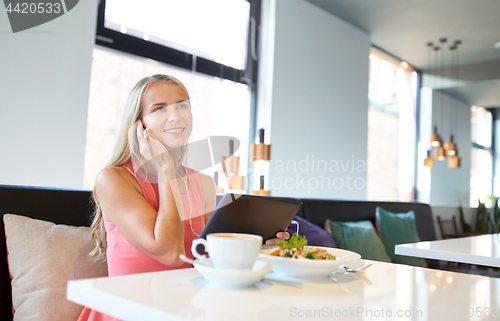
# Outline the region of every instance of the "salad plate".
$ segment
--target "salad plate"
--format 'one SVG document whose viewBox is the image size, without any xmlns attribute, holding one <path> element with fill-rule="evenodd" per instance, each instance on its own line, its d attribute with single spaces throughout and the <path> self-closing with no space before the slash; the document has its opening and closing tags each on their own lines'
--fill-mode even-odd
<svg viewBox="0 0 500 321">
<path fill-rule="evenodd" d="M 262 280 L 264 276 L 270 272 L 273 266 L 268 262 L 257 260 L 255 262 L 252 269 L 246 269 L 242 270 L 236 269 L 221 269 L 213 267 L 210 263 L 209 259 L 201 261 L 199 260 L 194 260 L 193 267 L 201 273 L 203 277 L 209 281 L 213 285 L 225 287 L 244 287 L 252 285 Z"/>
<path fill-rule="evenodd" d="M 312 246 L 314 247 L 306 247 L 307 241 L 303 238 L 293 235 L 289 242 L 284 242 L 278 247 L 261 249 L 258 259 L 264 261 L 271 263 L 273 272 L 287 277 L 300 278 L 321 278 L 329 276 L 341 266 L 357 261 L 362 257 L 359 254 L 351 251 L 335 248 Z M 288 251 L 295 251 L 302 248 L 307 249 L 317 249 L 326 251 L 329 259 L 316 259 L 301 257 L 297 258 L 277 256 L 271 254 L 276 254 L 276 251 L 285 248 L 291 249 Z M 309 254 L 305 257 L 311 257 Z"/>
</svg>

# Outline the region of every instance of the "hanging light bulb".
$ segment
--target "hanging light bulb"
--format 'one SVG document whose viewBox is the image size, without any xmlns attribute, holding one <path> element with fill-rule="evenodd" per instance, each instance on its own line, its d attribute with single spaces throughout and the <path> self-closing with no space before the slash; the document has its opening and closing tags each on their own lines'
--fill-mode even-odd
<svg viewBox="0 0 500 321">
<path fill-rule="evenodd" d="M 446 159 L 446 152 L 443 146 L 443 143 L 441 138 L 440 142 L 440 146 L 435 149 L 435 158 L 437 158 L 437 160 L 442 161 Z"/>
<path fill-rule="evenodd" d="M 446 155 L 448 155 L 452 156 L 456 154 L 456 150 L 457 146 L 455 142 L 454 141 L 454 136 L 452 133 L 450 136 L 450 141 L 445 144 L 445 147 Z"/>
<path fill-rule="evenodd" d="M 439 46 L 434 47 L 434 43 L 432 42 L 427 42 L 426 45 L 428 49 L 428 67 L 433 66 L 432 60 L 433 52 L 437 52 L 439 50 Z M 440 136 L 437 131 L 437 125 L 435 125 L 432 133 L 431 134 L 431 147 L 435 147 L 439 146 L 440 142 Z"/>
<path fill-rule="evenodd" d="M 439 122 L 445 122 L 449 118 L 445 118 L 444 111 L 443 96 L 441 95 L 433 101 L 433 108 L 435 104 L 436 109 L 433 113 L 436 119 L 434 123 L 434 117 L 433 118 L 434 126 L 431 135 L 431 149 L 427 151 L 427 157 L 424 161 L 424 166 L 433 167 L 434 163 L 434 159 L 441 161 L 445 160 L 448 155 L 448 166 L 451 168 L 457 168 L 461 167 L 461 159 L 458 155 L 457 145 L 454 141 L 454 135 L 450 134 L 450 141 L 444 144 L 441 135 L 439 135 L 437 125 L 444 125 Z M 445 73 L 443 68 L 445 60 L 444 50 L 440 50 L 447 44 L 447 38 L 440 38 L 436 46 L 431 42 L 426 43 L 428 50 L 428 58 L 429 66 L 437 67 L 437 78 L 438 88 L 443 88 L 439 84 L 444 84 Z M 459 69 L 458 56 L 458 47 L 462 42 L 456 39 L 450 47 L 453 70 L 452 71 L 453 80 L 457 85 L 455 89 L 458 95 L 458 73 Z M 451 123 L 450 132 L 458 131 L 458 104 L 454 111 L 453 109 L 449 119 Z M 434 157 L 430 157 L 432 148 L 434 151 Z M 454 119 L 456 122 L 456 127 L 454 131 L 453 124 Z M 435 65 L 431 62 L 435 60 Z"/>
<path fill-rule="evenodd" d="M 441 140 L 440 136 L 437 131 L 437 126 L 434 126 L 434 130 L 431 135 L 431 146 L 433 147 L 437 147 L 441 146 Z"/>
<path fill-rule="evenodd" d="M 461 166 L 461 159 L 458 155 L 458 149 L 455 150 L 455 155 L 449 157 L 448 162 L 448 167 L 451 168 L 460 168 Z"/>
<path fill-rule="evenodd" d="M 428 150 L 427 152 L 427 156 L 424 160 L 424 166 L 428 166 L 427 167 L 433 168 L 434 164 L 434 160 L 430 154 L 431 154 L 431 150 Z"/>
</svg>

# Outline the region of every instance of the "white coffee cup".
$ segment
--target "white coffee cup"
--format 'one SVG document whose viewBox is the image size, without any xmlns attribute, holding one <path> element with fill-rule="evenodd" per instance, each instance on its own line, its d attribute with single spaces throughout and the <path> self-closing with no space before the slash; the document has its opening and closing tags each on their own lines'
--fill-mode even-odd
<svg viewBox="0 0 500 321">
<path fill-rule="evenodd" d="M 253 266 L 257 258 L 263 243 L 262 237 L 258 235 L 235 233 L 213 233 L 207 235 L 207 239 L 197 239 L 193 241 L 191 251 L 194 257 L 201 260 L 207 259 L 205 255 L 198 253 L 196 248 L 199 244 L 203 244 L 206 252 L 208 252 L 213 266 L 216 268 L 227 269 L 251 269 Z"/>
</svg>

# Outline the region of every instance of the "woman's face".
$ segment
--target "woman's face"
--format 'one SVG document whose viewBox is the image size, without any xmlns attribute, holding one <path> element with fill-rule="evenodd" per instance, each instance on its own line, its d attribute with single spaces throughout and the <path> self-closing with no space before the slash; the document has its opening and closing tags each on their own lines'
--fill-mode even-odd
<svg viewBox="0 0 500 321">
<path fill-rule="evenodd" d="M 148 128 L 152 137 L 160 141 L 167 149 L 171 149 L 179 147 L 186 143 L 192 131 L 192 115 L 187 93 L 178 85 L 174 83 L 156 82 L 149 86 L 142 100 L 142 120 L 144 128 Z"/>
</svg>

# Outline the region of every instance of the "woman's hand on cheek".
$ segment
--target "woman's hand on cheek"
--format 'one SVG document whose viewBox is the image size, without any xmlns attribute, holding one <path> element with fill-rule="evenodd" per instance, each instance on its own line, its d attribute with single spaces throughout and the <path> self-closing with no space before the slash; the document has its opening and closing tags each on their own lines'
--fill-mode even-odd
<svg viewBox="0 0 500 321">
<path fill-rule="evenodd" d="M 273 246 L 280 242 L 284 240 L 288 240 L 290 238 L 290 234 L 288 232 L 284 231 L 285 232 L 278 232 L 276 236 L 278 237 L 276 238 L 270 239 L 266 241 L 264 245 L 267 246 Z"/>
<path fill-rule="evenodd" d="M 153 164 L 161 166 L 167 163 L 173 162 L 172 158 L 163 144 L 152 136 L 150 131 L 147 127 L 145 130 L 141 121 L 139 121 L 137 127 L 137 136 L 139 143 L 140 153 L 143 158 L 144 163 L 148 162 L 154 158 L 156 158 L 157 161 Z"/>
</svg>

